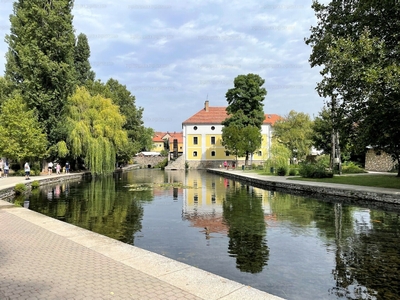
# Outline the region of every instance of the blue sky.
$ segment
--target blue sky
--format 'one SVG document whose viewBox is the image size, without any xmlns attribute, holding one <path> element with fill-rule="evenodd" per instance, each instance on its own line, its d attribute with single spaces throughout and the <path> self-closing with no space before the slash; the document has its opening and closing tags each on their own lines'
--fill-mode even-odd
<svg viewBox="0 0 400 300">
<path fill-rule="evenodd" d="M 314 12 L 311 8 L 312 0 L 294 1 L 219 0 L 155 1 L 100 1 L 75 0 L 73 12 L 76 35 L 84 32 L 88 37 L 91 53 L 90 61 L 97 78 L 104 82 L 113 77 L 127 87 L 136 98 L 136 105 L 145 109 L 143 119 L 146 127 L 151 127 L 157 131 L 182 131 L 182 122 L 204 107 L 204 100 L 210 100 L 210 106 L 227 106 L 225 95 L 228 89 L 233 87 L 233 80 L 238 75 L 252 73 L 258 74 L 264 79 L 267 95 L 264 101 L 264 112 L 285 116 L 291 110 L 307 113 L 312 117 L 317 115 L 325 102 L 315 91 L 316 83 L 321 80 L 319 69 L 311 68 L 308 61 L 312 49 L 304 43 L 304 38 L 310 35 L 310 27 L 316 24 Z M 9 33 L 9 16 L 12 12 L 12 0 L 0 0 L 0 36 Z M 3 76 L 7 43 L 0 42 L 0 69 Z"/>
</svg>

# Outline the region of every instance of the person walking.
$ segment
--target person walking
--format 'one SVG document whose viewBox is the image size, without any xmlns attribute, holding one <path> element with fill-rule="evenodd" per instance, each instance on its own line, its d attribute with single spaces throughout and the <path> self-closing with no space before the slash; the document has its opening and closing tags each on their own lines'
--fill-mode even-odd
<svg viewBox="0 0 400 300">
<path fill-rule="evenodd" d="M 25 179 L 28 180 L 30 179 L 30 167 L 28 162 L 26 162 L 24 166 L 25 174 Z"/>
<path fill-rule="evenodd" d="M 0 159 L 0 179 L 2 177 L 3 167 L 3 161 L 4 160 Z"/>
<path fill-rule="evenodd" d="M 53 164 L 51 161 L 48 163 L 48 175 L 51 175 L 52 174 Z"/>
<path fill-rule="evenodd" d="M 57 163 L 56 166 L 56 174 L 59 175 L 60 173 L 61 167 L 59 163 Z"/>
<path fill-rule="evenodd" d="M 66 162 L 65 167 L 66 173 L 69 173 L 70 167 L 70 166 L 69 162 Z"/>
<path fill-rule="evenodd" d="M 9 172 L 9 166 L 7 161 L 4 165 L 4 177 L 6 177 L 7 179 Z"/>
</svg>

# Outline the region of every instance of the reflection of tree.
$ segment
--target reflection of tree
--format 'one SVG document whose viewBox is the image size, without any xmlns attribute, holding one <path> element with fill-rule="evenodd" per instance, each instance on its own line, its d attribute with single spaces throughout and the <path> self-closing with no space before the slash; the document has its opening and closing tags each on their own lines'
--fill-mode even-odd
<svg viewBox="0 0 400 300">
<path fill-rule="evenodd" d="M 360 299 L 398 299 L 400 294 L 400 230 L 400 216 L 395 213 L 380 212 L 372 211 L 370 215 L 372 222 L 366 226 L 357 225 L 354 236 L 345 240 L 343 247 L 342 245 L 341 262 L 342 270 L 338 270 L 339 266 L 337 266 L 335 275 L 339 286 L 336 290 L 336 294 L 353 295 L 353 298 Z"/>
<path fill-rule="evenodd" d="M 117 188 L 116 179 L 111 176 L 104 176 L 100 178 L 68 184 L 68 188 L 61 186 L 61 193 L 59 197 L 56 201 L 48 201 L 47 194 L 52 191 L 55 187 L 49 186 L 42 190 L 42 194 L 35 196 L 31 195 L 31 207 L 32 209 L 55 218 L 61 219 L 67 222 L 133 245 L 135 232 L 140 231 L 143 214 L 143 209 L 141 201 L 147 201 L 152 199 L 152 195 L 151 191 L 144 191 L 131 193 L 122 188 Z"/>
<path fill-rule="evenodd" d="M 237 268 L 244 272 L 257 273 L 261 272 L 267 263 L 269 254 L 269 250 L 265 240 L 266 232 L 266 226 L 264 220 L 264 213 L 262 207 L 262 198 L 247 190 L 246 187 L 239 187 L 227 193 L 226 198 L 223 204 L 223 214 L 225 221 L 229 227 L 228 233 L 229 239 L 229 253 L 236 258 Z"/>
</svg>

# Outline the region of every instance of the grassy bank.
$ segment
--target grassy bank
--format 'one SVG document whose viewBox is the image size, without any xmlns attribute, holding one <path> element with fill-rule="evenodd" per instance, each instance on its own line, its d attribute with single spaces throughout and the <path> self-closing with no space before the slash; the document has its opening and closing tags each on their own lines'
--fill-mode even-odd
<svg viewBox="0 0 400 300">
<path fill-rule="evenodd" d="M 345 184 L 363 186 L 375 187 L 400 189 L 400 177 L 396 177 L 396 173 L 392 175 L 357 175 L 353 176 L 349 175 L 345 176 L 335 176 L 332 178 L 325 178 L 321 179 L 313 178 L 305 178 L 297 177 L 289 178 L 289 180 L 309 181 L 314 182 L 321 182 L 330 183 Z"/>
</svg>

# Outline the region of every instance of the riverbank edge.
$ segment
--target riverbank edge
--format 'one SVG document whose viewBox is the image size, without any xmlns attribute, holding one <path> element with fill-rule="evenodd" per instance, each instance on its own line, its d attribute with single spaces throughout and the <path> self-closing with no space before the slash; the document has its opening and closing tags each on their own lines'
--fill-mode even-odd
<svg viewBox="0 0 400 300">
<path fill-rule="evenodd" d="M 319 198 L 328 196 L 332 198 L 336 198 L 360 201 L 373 202 L 376 204 L 387 204 L 400 205 L 400 190 L 381 188 L 358 186 L 341 184 L 288 180 L 288 177 L 273 176 L 261 175 L 253 173 L 249 173 L 237 170 L 213 169 L 207 169 L 207 172 L 223 176 L 232 179 L 248 183 L 257 187 L 284 192 L 299 194 L 310 197 Z"/>
</svg>

